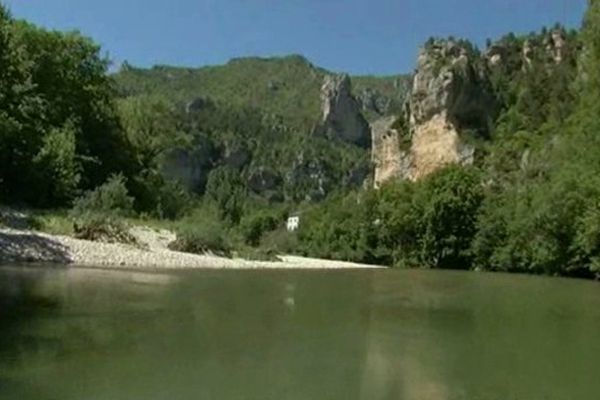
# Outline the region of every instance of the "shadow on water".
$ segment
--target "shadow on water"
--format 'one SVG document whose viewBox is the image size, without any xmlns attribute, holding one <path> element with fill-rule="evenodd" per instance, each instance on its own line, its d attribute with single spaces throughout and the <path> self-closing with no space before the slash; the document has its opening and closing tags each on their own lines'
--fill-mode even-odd
<svg viewBox="0 0 600 400">
<path fill-rule="evenodd" d="M 2 274 L 0 279 L 0 360 L 4 363 L 16 363 L 22 354 L 41 348 L 46 343 L 40 343 L 45 340 L 34 334 L 29 334 L 27 328 L 31 326 L 32 322 L 49 315 L 56 313 L 61 306 L 57 299 L 42 295 L 37 293 L 38 278 L 30 276 Z"/>
<path fill-rule="evenodd" d="M 54 240 L 32 233 L 12 233 L 0 232 L 0 262 L 43 262 L 67 264 L 73 262 L 66 247 L 60 243 Z"/>
</svg>

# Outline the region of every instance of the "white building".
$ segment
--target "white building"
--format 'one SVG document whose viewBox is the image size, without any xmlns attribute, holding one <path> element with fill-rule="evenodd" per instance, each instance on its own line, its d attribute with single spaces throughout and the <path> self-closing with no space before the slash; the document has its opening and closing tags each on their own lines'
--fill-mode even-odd
<svg viewBox="0 0 600 400">
<path fill-rule="evenodd" d="M 287 230 L 290 232 L 294 232 L 298 230 L 300 221 L 300 217 L 298 216 L 292 216 L 288 218 L 287 223 Z"/>
</svg>

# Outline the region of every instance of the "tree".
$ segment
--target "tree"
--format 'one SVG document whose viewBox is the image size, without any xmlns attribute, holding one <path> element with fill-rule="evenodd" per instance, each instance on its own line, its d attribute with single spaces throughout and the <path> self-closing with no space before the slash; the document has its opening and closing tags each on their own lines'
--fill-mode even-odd
<svg viewBox="0 0 600 400">
<path fill-rule="evenodd" d="M 92 188 L 102 183 L 113 173 L 121 171 L 128 172 L 131 168 L 131 151 L 121 130 L 114 101 L 116 93 L 112 81 L 107 72 L 109 61 L 100 55 L 100 47 L 90 39 L 83 36 L 76 32 L 65 33 L 45 30 L 24 22 L 15 22 L 13 28 L 15 41 L 25 53 L 30 70 L 31 80 L 35 86 L 35 94 L 41 103 L 42 111 L 35 118 L 33 125 L 39 127 L 39 135 L 44 136 L 54 128 L 62 127 L 68 121 L 73 124 L 76 132 L 76 153 L 81 157 L 82 177 L 81 182 L 84 188 Z"/>
<path fill-rule="evenodd" d="M 395 265 L 417 267 L 468 269 L 472 265 L 470 252 L 471 242 L 476 232 L 475 221 L 483 196 L 479 172 L 475 169 L 452 166 L 435 173 L 421 182 L 415 184 L 405 183 L 398 185 L 391 185 L 383 190 L 379 201 L 380 239 L 384 247 L 391 249 Z"/>
<path fill-rule="evenodd" d="M 237 170 L 227 167 L 218 167 L 212 171 L 209 175 L 205 194 L 207 198 L 214 202 L 217 206 L 222 219 L 234 225 L 238 224 L 243 214 L 244 201 L 247 195 L 247 190 Z"/>
<path fill-rule="evenodd" d="M 38 176 L 36 180 L 39 184 L 36 187 L 38 204 L 55 206 L 67 203 L 74 198 L 77 193 L 81 177 L 81 165 L 76 153 L 76 127 L 72 122 L 68 121 L 63 127 L 51 129 L 50 133 L 44 138 L 44 142 L 38 154 L 34 157 L 32 167 Z"/>
</svg>

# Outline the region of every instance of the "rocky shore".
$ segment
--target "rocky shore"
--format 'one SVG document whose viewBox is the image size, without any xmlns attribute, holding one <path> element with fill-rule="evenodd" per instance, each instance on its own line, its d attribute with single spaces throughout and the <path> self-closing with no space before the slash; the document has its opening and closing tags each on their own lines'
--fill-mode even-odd
<svg viewBox="0 0 600 400">
<path fill-rule="evenodd" d="M 208 254 L 198 255 L 178 252 L 167 249 L 167 244 L 174 238 L 172 233 L 167 231 L 155 231 L 151 229 L 138 227 L 132 230 L 141 246 L 103 243 L 81 240 L 66 236 L 52 235 L 28 230 L 0 229 L 0 263 L 48 263 L 112 269 L 280 269 L 345 269 L 378 268 L 373 266 L 344 262 L 313 259 L 283 255 L 280 262 L 266 262 L 224 258 Z"/>
</svg>

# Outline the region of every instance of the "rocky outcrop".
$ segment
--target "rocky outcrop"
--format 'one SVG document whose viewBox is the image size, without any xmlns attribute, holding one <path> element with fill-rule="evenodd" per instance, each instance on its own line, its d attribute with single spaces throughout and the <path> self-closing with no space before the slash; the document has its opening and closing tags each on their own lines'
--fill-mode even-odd
<svg viewBox="0 0 600 400">
<path fill-rule="evenodd" d="M 397 129 L 392 128 L 397 118 L 394 116 L 380 119 L 372 123 L 371 127 L 372 133 L 372 163 L 374 167 L 374 184 L 377 189 L 385 182 L 402 178 L 408 173 L 408 169 L 403 164 L 405 157 L 402 156 L 400 149 L 400 135 Z"/>
<path fill-rule="evenodd" d="M 373 161 L 375 165 L 375 186 L 379 185 L 387 180 L 400 178 L 414 180 L 420 179 L 450 163 L 471 164 L 474 160 L 474 149 L 466 143 L 465 134 L 486 135 L 490 121 L 495 113 L 494 99 L 479 54 L 466 44 L 450 40 L 439 40 L 429 42 L 420 53 L 411 91 L 402 119 L 407 122 L 398 130 L 391 129 L 390 120 L 373 125 Z M 405 146 L 406 139 L 410 142 Z"/>
<path fill-rule="evenodd" d="M 193 146 L 187 147 L 175 148 L 168 151 L 162 156 L 161 165 L 162 174 L 166 179 L 177 181 L 181 184 L 188 190 L 192 192 L 202 193 L 206 185 L 209 173 L 214 166 L 217 152 L 212 143 L 208 138 L 200 136 L 196 138 Z"/>
<path fill-rule="evenodd" d="M 567 61 L 573 49 L 574 43 L 568 36 L 566 31 L 562 28 L 556 28 L 551 30 L 544 30 L 540 34 L 530 35 L 526 38 L 518 38 L 513 35 L 508 35 L 494 43 L 489 43 L 483 57 L 489 67 L 493 70 L 500 68 L 512 73 L 526 70 L 536 62 L 542 62 L 548 67 Z"/>
<path fill-rule="evenodd" d="M 561 29 L 556 29 L 551 31 L 544 41 L 545 48 L 548 54 L 552 57 L 553 61 L 557 64 L 561 63 L 565 58 L 568 47 L 567 39 L 565 31 Z"/>
<path fill-rule="evenodd" d="M 359 103 L 363 112 L 370 112 L 381 115 L 384 115 L 388 113 L 392 100 L 389 98 L 382 95 L 379 91 L 369 88 L 364 88 L 357 96 L 357 100 Z"/>
<path fill-rule="evenodd" d="M 487 129 L 487 123 L 494 107 L 494 101 L 485 71 L 481 66 L 479 55 L 465 45 L 449 40 L 447 41 L 435 41 L 421 51 L 409 101 L 410 125 L 414 129 L 437 116 L 444 116 L 455 128 Z"/>
<path fill-rule="evenodd" d="M 286 190 L 286 197 L 295 201 L 319 201 L 325 198 L 329 192 L 331 184 L 327 167 L 323 161 L 318 159 L 309 159 L 305 158 L 304 153 L 299 153 L 292 167 L 286 174 L 284 180 L 284 184 L 290 190 Z"/>
<path fill-rule="evenodd" d="M 322 110 L 322 122 L 316 130 L 330 138 L 334 138 L 363 147 L 368 148 L 371 142 L 371 134 L 369 125 L 361 113 L 361 107 L 359 103 L 351 94 L 351 82 L 348 75 L 327 75 L 324 80 L 321 90 Z"/>
<path fill-rule="evenodd" d="M 475 149 L 463 141 L 456 124 L 452 123 L 447 114 L 445 111 L 438 114 L 420 124 L 415 126 L 412 138 L 412 146 L 409 154 L 403 157 L 404 163 L 411 166 L 404 171 L 404 177 L 412 180 L 418 180 L 430 174 L 447 165 L 452 164 L 471 165 L 474 160 L 474 155 Z"/>
</svg>

